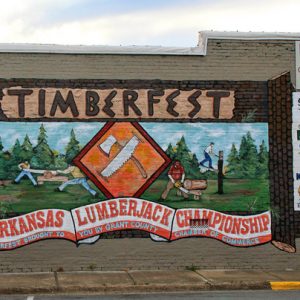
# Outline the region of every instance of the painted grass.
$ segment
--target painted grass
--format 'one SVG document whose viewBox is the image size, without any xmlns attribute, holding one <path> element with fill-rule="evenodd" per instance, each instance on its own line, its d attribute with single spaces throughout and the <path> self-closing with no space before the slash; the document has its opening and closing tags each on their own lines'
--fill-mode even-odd
<svg viewBox="0 0 300 300">
<path fill-rule="evenodd" d="M 203 194 L 200 200 L 194 200 L 192 195 L 186 200 L 182 197 L 177 196 L 176 190 L 172 189 L 168 196 L 167 200 L 160 202 L 175 208 L 207 208 L 219 211 L 243 211 L 252 212 L 268 210 L 270 205 L 269 200 L 269 184 L 267 180 L 263 180 L 251 179 L 247 180 L 237 179 L 224 179 L 224 194 L 222 195 L 217 194 L 217 180 L 209 180 L 207 190 L 203 191 Z M 160 198 L 161 193 L 158 192 L 161 191 L 166 187 L 166 181 L 162 180 L 158 180 L 153 183 L 153 185 L 144 193 L 143 198 L 155 201 Z"/>
<path fill-rule="evenodd" d="M 204 191 L 201 200 L 193 200 L 192 194 L 187 200 L 180 196 L 177 196 L 175 188 L 171 191 L 166 201 L 160 200 L 160 196 L 166 185 L 167 180 L 156 180 L 141 197 L 141 198 L 164 204 L 176 208 L 207 208 L 219 211 L 240 211 L 253 212 L 269 210 L 269 186 L 267 180 L 253 180 L 225 179 L 224 184 L 224 195 L 217 194 L 217 180 L 208 180 L 208 189 Z M 28 180 L 23 180 L 19 185 L 9 185 L 5 187 L 0 187 L 0 205 L 4 203 L 9 204 L 9 211 L 17 213 L 27 213 L 35 210 L 49 208 L 54 208 L 70 210 L 70 209 L 89 204 L 105 199 L 104 195 L 100 193 L 98 198 L 92 197 L 85 189 L 80 186 L 68 186 L 64 192 L 56 191 L 58 184 L 54 183 L 47 183 L 38 187 L 33 187 Z M 97 190 L 95 186 L 90 183 L 93 188 Z"/>
</svg>

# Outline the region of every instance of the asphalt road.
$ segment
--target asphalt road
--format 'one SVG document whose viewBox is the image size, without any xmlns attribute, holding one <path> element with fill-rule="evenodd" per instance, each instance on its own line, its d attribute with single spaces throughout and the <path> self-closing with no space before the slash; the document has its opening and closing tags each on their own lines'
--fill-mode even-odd
<svg viewBox="0 0 300 300">
<path fill-rule="evenodd" d="M 234 299 L 251 300 L 255 299 L 258 300 L 262 299 L 265 300 L 279 300 L 286 299 L 293 300 L 300 299 L 300 291 L 203 291 L 205 292 L 193 293 L 184 293 L 162 294 L 146 294 L 132 295 L 134 294 L 126 295 L 54 295 L 48 296 L 40 295 L 32 296 L 8 295 L 4 295 L 0 296 L 0 300 L 94 300 L 98 299 L 105 300 L 124 300 L 122 299 L 130 300 L 128 299 L 136 300 L 140 299 L 145 300 L 179 300 L 188 299 L 192 300 L 205 299 L 213 299 L 230 300 Z"/>
</svg>

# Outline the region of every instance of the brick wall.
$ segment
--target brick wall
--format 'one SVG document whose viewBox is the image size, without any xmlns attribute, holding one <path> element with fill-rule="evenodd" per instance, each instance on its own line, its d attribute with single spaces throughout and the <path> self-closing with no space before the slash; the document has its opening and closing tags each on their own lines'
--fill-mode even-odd
<svg viewBox="0 0 300 300">
<path fill-rule="evenodd" d="M 291 81 L 295 84 L 295 43 L 291 41 L 251 41 L 209 40 L 207 56 L 159 56 L 131 55 L 77 55 L 0 53 L 0 73 L 2 78 L 28 78 L 28 80 L 0 80 L 1 87 L 14 85 L 18 83 L 24 86 L 50 87 L 103 87 L 110 84 L 116 87 L 139 88 L 158 88 L 163 87 L 188 88 L 211 88 L 222 89 L 232 85 L 237 92 L 237 99 L 235 112 L 235 121 L 241 121 L 243 115 L 256 108 L 257 114 L 254 121 L 267 122 L 268 118 L 267 95 L 267 80 L 285 71 L 291 71 Z M 269 99 L 271 105 L 277 106 L 279 110 L 273 111 L 270 107 L 270 148 L 278 156 L 271 156 L 271 169 L 276 168 L 276 178 L 271 179 L 271 198 L 274 199 L 281 216 L 280 224 L 272 229 L 280 240 L 287 242 L 293 240 L 294 234 L 300 238 L 300 214 L 293 212 L 292 201 L 290 193 L 292 185 L 290 176 L 291 158 L 285 160 L 284 154 L 291 151 L 290 127 L 290 121 L 286 119 L 289 113 L 290 103 L 285 104 L 285 96 L 292 91 L 287 89 L 289 78 L 285 80 L 283 90 L 274 98 Z M 279 89 L 275 83 L 269 91 L 275 96 Z M 287 238 L 283 235 L 287 232 L 291 232 L 291 236 Z M 160 79 L 153 81 L 145 81 L 148 79 Z M 71 80 L 79 78 L 84 80 L 77 81 Z M 277 144 L 284 139 L 284 144 Z M 69 79 L 64 82 L 58 79 Z M 274 190 L 279 183 L 278 191 Z M 129 80 L 138 78 L 143 80 Z M 285 124 L 278 125 L 279 121 Z M 274 119 L 273 113 L 277 114 Z M 293 229 L 295 224 L 296 233 Z M 31 80 L 34 78 L 42 80 Z M 248 94 L 244 92 L 248 90 Z"/>
<path fill-rule="evenodd" d="M 298 236 L 300 227 L 295 226 L 294 217 L 299 225 L 299 215 L 294 212 L 293 168 L 292 137 L 292 100 L 291 98 L 292 90 L 289 73 L 286 73 L 273 79 L 268 82 L 269 93 L 269 146 L 270 152 L 269 156 L 270 176 L 270 194 L 272 213 L 272 230 L 273 240 L 280 241 L 295 246 L 295 232 Z"/>
<path fill-rule="evenodd" d="M 146 55 L 110 55 L 56 54 L 10 53 L 0 53 L 0 73 L 2 78 L 41 78 L 64 79 L 147 79 L 178 80 L 248 80 L 265 81 L 285 71 L 291 71 L 293 84 L 295 81 L 295 42 L 278 40 L 258 41 L 230 40 L 208 40 L 208 51 L 206 56 L 178 56 Z"/>
</svg>

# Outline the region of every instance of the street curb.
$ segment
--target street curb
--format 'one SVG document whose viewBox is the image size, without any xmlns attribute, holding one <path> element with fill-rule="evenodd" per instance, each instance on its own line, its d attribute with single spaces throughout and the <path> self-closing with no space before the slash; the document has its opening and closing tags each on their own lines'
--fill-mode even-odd
<svg viewBox="0 0 300 300">
<path fill-rule="evenodd" d="M 281 281 L 277 282 L 270 282 L 271 289 L 274 290 L 300 290 L 300 281 Z"/>
<path fill-rule="evenodd" d="M 213 282 L 209 281 L 205 282 L 197 282 L 192 284 L 186 283 L 169 284 L 165 283 L 157 284 L 158 283 L 140 284 L 125 284 L 121 282 L 118 284 L 113 285 L 105 284 L 94 284 L 92 285 L 87 282 L 83 282 L 79 284 L 71 281 L 67 287 L 64 287 L 59 280 L 55 272 L 49 274 L 53 275 L 55 283 L 50 287 L 41 287 L 33 286 L 33 282 L 36 281 L 36 274 L 21 274 L 26 277 L 28 284 L 21 286 L 17 279 L 14 282 L 14 286 L 8 287 L 0 287 L 0 294 L 53 294 L 76 293 L 87 293 L 110 294 L 122 294 L 150 293 L 161 292 L 159 293 L 180 292 L 191 292 L 215 290 L 260 290 L 271 289 L 270 283 L 266 281 L 242 281 L 220 282 Z M 0 274 L 0 278 L 9 275 L 13 277 L 14 273 L 8 274 Z M 15 273 L 16 276 L 21 273 Z"/>
<path fill-rule="evenodd" d="M 72 288 L 49 289 L 27 288 L 0 289 L 0 294 L 4 295 L 7 294 L 52 294 L 75 293 L 87 293 L 110 294 L 116 294 L 120 293 L 124 294 L 143 293 L 151 293 L 158 292 L 162 293 L 175 292 L 195 292 L 200 291 L 233 290 L 261 290 L 270 289 L 268 284 L 265 283 L 252 285 L 247 285 L 246 283 L 241 285 L 237 284 L 226 284 L 228 285 L 220 284 L 214 285 L 212 286 L 207 284 L 201 285 L 147 285 L 117 286 L 101 286 L 93 288 L 76 287 Z"/>
</svg>

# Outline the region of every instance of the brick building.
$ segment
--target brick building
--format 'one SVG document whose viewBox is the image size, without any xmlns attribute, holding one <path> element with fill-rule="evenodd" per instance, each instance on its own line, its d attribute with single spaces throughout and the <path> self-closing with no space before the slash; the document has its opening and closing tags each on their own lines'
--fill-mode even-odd
<svg viewBox="0 0 300 300">
<path fill-rule="evenodd" d="M 200 32 L 198 46 L 190 48 L 146 47 L 134 46 L 130 47 L 88 46 L 68 46 L 46 45 L 14 44 L 0 44 L 1 73 L 3 78 L 36 78 L 59 79 L 149 79 L 172 80 L 267 80 L 286 71 L 290 71 L 293 84 L 295 84 L 296 69 L 295 52 L 295 40 L 299 40 L 299 35 L 285 34 L 223 33 L 219 32 Z"/>
<path fill-rule="evenodd" d="M 270 168 L 270 192 L 271 202 L 282 218 L 274 221 L 272 230 L 274 239 L 293 245 L 295 237 L 300 237 L 300 213 L 293 210 L 293 184 L 291 126 L 292 122 L 291 111 L 291 93 L 296 90 L 297 66 L 296 55 L 297 51 L 296 42 L 300 40 L 300 34 L 254 33 L 240 33 L 200 32 L 198 46 L 192 48 L 139 46 L 123 47 L 99 46 L 76 46 L 0 44 L 0 69 L 1 75 L 0 88 L 16 86 L 28 87 L 85 88 L 100 88 L 109 87 L 138 89 L 143 88 L 175 88 L 186 90 L 195 88 L 202 89 L 234 89 L 236 93 L 236 105 L 232 122 L 241 122 L 244 115 L 255 110 L 254 122 L 265 122 L 269 124 Z"/>
</svg>

